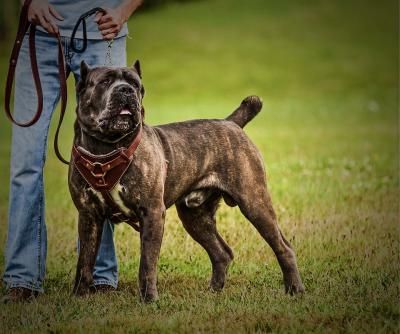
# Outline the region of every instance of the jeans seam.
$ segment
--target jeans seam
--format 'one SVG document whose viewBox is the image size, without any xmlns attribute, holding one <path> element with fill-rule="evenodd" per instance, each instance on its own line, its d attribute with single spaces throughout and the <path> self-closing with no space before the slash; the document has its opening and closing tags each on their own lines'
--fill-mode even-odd
<svg viewBox="0 0 400 334">
<path fill-rule="evenodd" d="M 47 125 L 44 137 L 42 156 L 41 164 L 42 172 L 40 180 L 40 189 L 39 208 L 38 231 L 38 236 L 37 240 L 38 240 L 37 246 L 38 254 L 38 274 L 37 279 L 40 284 L 42 284 L 41 277 L 41 271 L 42 259 L 41 255 L 42 247 L 42 235 L 41 230 L 43 222 L 42 211 L 42 203 L 44 199 L 43 197 L 44 191 L 44 179 L 43 172 L 45 162 L 46 146 L 48 138 L 48 134 L 51 121 L 51 117 L 55 110 L 61 93 L 58 93 L 52 107 L 52 112 Z"/>
<path fill-rule="evenodd" d="M 70 41 L 69 39 L 65 37 L 61 37 L 62 39 L 62 43 L 64 50 L 66 64 L 70 64 L 73 56 L 73 54 L 70 49 L 69 44 L 70 46 Z"/>
<path fill-rule="evenodd" d="M 38 228 L 37 249 L 37 256 L 38 262 L 37 271 L 38 269 L 37 276 L 37 281 L 40 282 L 41 266 L 42 261 L 41 260 L 41 237 L 42 217 L 42 207 L 43 193 L 42 195 L 43 189 L 43 180 L 41 177 L 40 184 L 40 189 L 39 208 L 39 217 L 37 223 Z"/>
</svg>

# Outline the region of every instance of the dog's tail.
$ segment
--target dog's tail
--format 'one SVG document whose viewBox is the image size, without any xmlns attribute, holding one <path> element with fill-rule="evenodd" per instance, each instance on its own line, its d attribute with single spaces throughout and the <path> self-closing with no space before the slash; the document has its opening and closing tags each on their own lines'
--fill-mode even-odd
<svg viewBox="0 0 400 334">
<path fill-rule="evenodd" d="M 262 108 L 262 100 L 257 96 L 249 96 L 243 100 L 240 106 L 230 115 L 225 119 L 235 123 L 242 128 L 249 122 L 259 113 Z"/>
</svg>

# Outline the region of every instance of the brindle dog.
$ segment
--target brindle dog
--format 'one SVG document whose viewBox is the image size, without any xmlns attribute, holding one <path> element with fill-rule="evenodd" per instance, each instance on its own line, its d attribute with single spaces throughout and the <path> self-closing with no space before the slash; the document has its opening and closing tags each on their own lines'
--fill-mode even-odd
<svg viewBox="0 0 400 334">
<path fill-rule="evenodd" d="M 78 102 L 74 142 L 93 154 L 106 154 L 120 147 L 127 147 L 136 135 L 138 124 L 143 126 L 142 138 L 129 168 L 112 191 L 112 197 L 124 214 L 139 222 L 141 246 L 139 277 L 140 296 L 145 303 L 158 298 L 156 283 L 156 269 L 163 235 L 166 209 L 175 204 L 180 218 L 186 231 L 208 252 L 212 265 L 211 289 L 217 291 L 223 288 L 228 267 L 234 256 L 230 248 L 217 231 L 215 214 L 222 197 L 229 206 L 238 206 L 246 218 L 251 222 L 274 251 L 281 267 L 286 292 L 297 293 L 305 291 L 298 270 L 294 251 L 279 229 L 266 184 L 266 177 L 262 158 L 259 151 L 242 129 L 261 109 L 262 103 L 257 96 L 247 97 L 235 111 L 225 119 L 200 119 L 152 127 L 144 123 L 142 101 L 144 93 L 139 62 L 130 68 L 117 68 L 101 67 L 91 69 L 82 61 L 80 81 L 77 85 Z M 69 173 L 69 185 L 72 198 L 79 212 L 79 228 L 80 248 L 74 292 L 79 295 L 88 293 L 93 282 L 92 273 L 101 237 L 104 222 L 110 211 L 102 196 L 88 185 L 71 163 Z"/>
</svg>

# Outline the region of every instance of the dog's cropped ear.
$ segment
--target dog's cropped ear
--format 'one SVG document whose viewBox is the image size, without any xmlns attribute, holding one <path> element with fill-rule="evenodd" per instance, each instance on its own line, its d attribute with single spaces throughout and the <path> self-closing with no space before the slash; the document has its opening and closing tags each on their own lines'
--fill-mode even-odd
<svg viewBox="0 0 400 334">
<path fill-rule="evenodd" d="M 80 76 L 81 80 L 85 81 L 88 73 L 90 70 L 90 69 L 86 62 L 84 61 L 86 60 L 82 60 L 80 64 Z"/>
<path fill-rule="evenodd" d="M 139 60 L 136 60 L 136 61 L 133 66 L 133 68 L 139 76 L 141 79 L 142 77 L 142 73 L 140 64 Z"/>
<path fill-rule="evenodd" d="M 86 79 L 88 74 L 90 70 L 90 68 L 84 60 L 82 60 L 80 66 L 80 79 L 76 86 L 76 90 L 78 93 L 82 90 L 85 85 Z"/>
</svg>

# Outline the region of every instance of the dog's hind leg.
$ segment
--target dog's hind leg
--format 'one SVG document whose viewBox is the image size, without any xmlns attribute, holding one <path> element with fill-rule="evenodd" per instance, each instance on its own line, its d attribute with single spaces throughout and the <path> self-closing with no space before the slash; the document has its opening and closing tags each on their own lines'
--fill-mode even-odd
<svg viewBox="0 0 400 334">
<path fill-rule="evenodd" d="M 273 209 L 271 200 L 264 186 L 260 186 L 257 190 L 253 188 L 251 192 L 243 192 L 238 204 L 242 212 L 256 228 L 261 235 L 267 242 L 273 250 L 277 258 L 283 273 L 285 288 L 286 292 L 291 294 L 296 293 L 303 292 L 304 288 L 298 271 L 295 254 L 289 242 L 285 239 L 278 226 L 275 213 Z"/>
<path fill-rule="evenodd" d="M 222 290 L 224 286 L 227 270 L 230 263 L 233 259 L 233 252 L 219 234 L 216 228 L 216 222 L 215 215 L 221 195 L 219 194 L 212 194 L 200 207 L 190 208 L 183 203 L 177 204 L 177 211 L 184 227 L 194 240 L 198 242 L 207 252 L 210 258 L 212 265 L 212 276 L 210 284 L 212 290 L 217 291 Z"/>
</svg>

